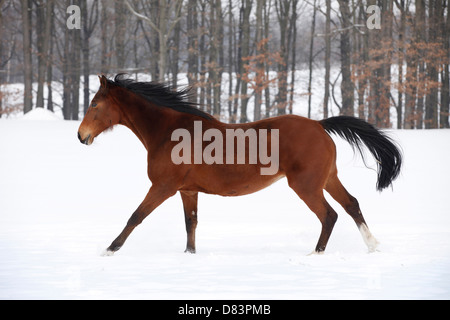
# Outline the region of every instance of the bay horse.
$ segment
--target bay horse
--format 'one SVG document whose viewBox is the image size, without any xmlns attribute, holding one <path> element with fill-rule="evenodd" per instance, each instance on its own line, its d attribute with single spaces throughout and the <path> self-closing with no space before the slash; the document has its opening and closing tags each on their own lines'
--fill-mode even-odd
<svg viewBox="0 0 450 320">
<path fill-rule="evenodd" d="M 197 225 L 197 204 L 199 192 L 224 196 L 239 196 L 259 191 L 283 177 L 287 178 L 288 184 L 317 216 L 323 226 L 314 252 L 319 253 L 324 251 L 338 215 L 325 199 L 323 190 L 327 191 L 346 211 L 354 220 L 370 252 L 376 249 L 378 242 L 369 230 L 356 199 L 344 187 L 337 176 L 336 157 L 336 147 L 329 134 L 337 134 L 347 141 L 363 155 L 361 147 L 365 145 L 376 160 L 378 177 L 376 188 L 380 191 L 389 186 L 399 175 L 402 162 L 402 155 L 395 143 L 383 132 L 363 120 L 347 116 L 339 116 L 317 121 L 294 115 L 284 115 L 244 124 L 227 124 L 219 121 L 190 102 L 188 89 L 175 91 L 166 84 L 151 82 L 140 82 L 125 78 L 121 73 L 112 80 L 100 75 L 100 87 L 79 127 L 78 136 L 81 143 L 90 145 L 100 133 L 118 124 L 128 127 L 144 145 L 148 152 L 148 176 L 152 184 L 145 198 L 131 216 L 123 230 L 106 250 L 106 254 L 111 255 L 121 248 L 132 231 L 155 209 L 168 198 L 179 192 L 183 203 L 187 236 L 186 252 L 195 253 L 195 232 Z M 268 134 L 266 150 L 278 151 L 277 170 L 272 174 L 262 175 L 260 169 L 267 165 L 259 159 L 254 163 L 196 163 L 191 155 L 193 161 L 174 162 L 172 156 L 178 142 L 172 138 L 177 128 L 194 135 L 195 124 L 200 124 L 204 130 L 213 129 L 226 135 L 227 130 L 265 130 L 278 133 L 277 142 Z M 251 150 L 247 143 L 245 150 L 247 159 Z M 199 147 L 208 145 L 204 139 Z"/>
</svg>

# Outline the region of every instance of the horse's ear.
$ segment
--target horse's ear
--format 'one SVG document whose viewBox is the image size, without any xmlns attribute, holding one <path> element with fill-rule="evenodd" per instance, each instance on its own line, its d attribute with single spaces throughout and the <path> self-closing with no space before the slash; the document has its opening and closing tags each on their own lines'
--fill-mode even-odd
<svg viewBox="0 0 450 320">
<path fill-rule="evenodd" d="M 99 76 L 101 75 L 98 75 L 101 87 L 106 89 L 107 87 L 107 78 L 103 75 Z"/>
</svg>

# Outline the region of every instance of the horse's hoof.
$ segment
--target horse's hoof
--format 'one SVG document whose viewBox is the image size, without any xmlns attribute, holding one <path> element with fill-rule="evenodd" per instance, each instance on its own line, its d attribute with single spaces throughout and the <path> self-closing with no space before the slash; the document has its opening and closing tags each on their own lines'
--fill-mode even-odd
<svg viewBox="0 0 450 320">
<path fill-rule="evenodd" d="M 324 251 L 314 251 L 316 250 L 313 251 L 306 256 L 320 255 L 323 255 L 324 253 Z"/>
<path fill-rule="evenodd" d="M 187 249 L 183 252 L 188 253 L 195 254 L 196 252 L 196 250 L 192 248 L 185 248 Z"/>
<path fill-rule="evenodd" d="M 101 254 L 101 256 L 112 256 L 114 255 L 114 251 L 112 251 L 108 249 L 104 250 Z"/>
<path fill-rule="evenodd" d="M 377 240 L 376 243 L 373 244 L 368 246 L 368 253 L 380 252 L 379 248 L 378 250 L 379 243 Z"/>
</svg>

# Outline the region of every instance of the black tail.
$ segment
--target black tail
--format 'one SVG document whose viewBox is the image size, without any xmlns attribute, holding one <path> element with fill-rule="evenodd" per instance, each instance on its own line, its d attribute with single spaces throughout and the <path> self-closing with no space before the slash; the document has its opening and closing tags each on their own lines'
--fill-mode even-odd
<svg viewBox="0 0 450 320">
<path fill-rule="evenodd" d="M 360 119 L 347 116 L 338 116 L 319 121 L 323 128 L 329 133 L 337 134 L 349 142 L 353 147 L 357 147 L 362 156 L 364 156 L 361 147 L 363 142 L 377 161 L 378 173 L 377 190 L 381 191 L 385 188 L 392 184 L 393 180 L 397 178 L 400 172 L 402 161 L 402 154 L 392 140 L 379 130 L 370 124 Z"/>
</svg>

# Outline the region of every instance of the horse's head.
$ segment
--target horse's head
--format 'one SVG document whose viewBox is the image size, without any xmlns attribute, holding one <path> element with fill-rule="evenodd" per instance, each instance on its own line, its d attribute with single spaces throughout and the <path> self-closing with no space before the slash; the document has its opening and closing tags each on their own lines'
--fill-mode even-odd
<svg viewBox="0 0 450 320">
<path fill-rule="evenodd" d="M 119 123 L 121 116 L 120 111 L 109 93 L 112 89 L 108 82 L 107 78 L 104 75 L 100 77 L 100 88 L 92 100 L 89 108 L 78 130 L 78 137 L 81 143 L 88 145 L 92 144 L 94 138 L 107 129 Z"/>
</svg>

